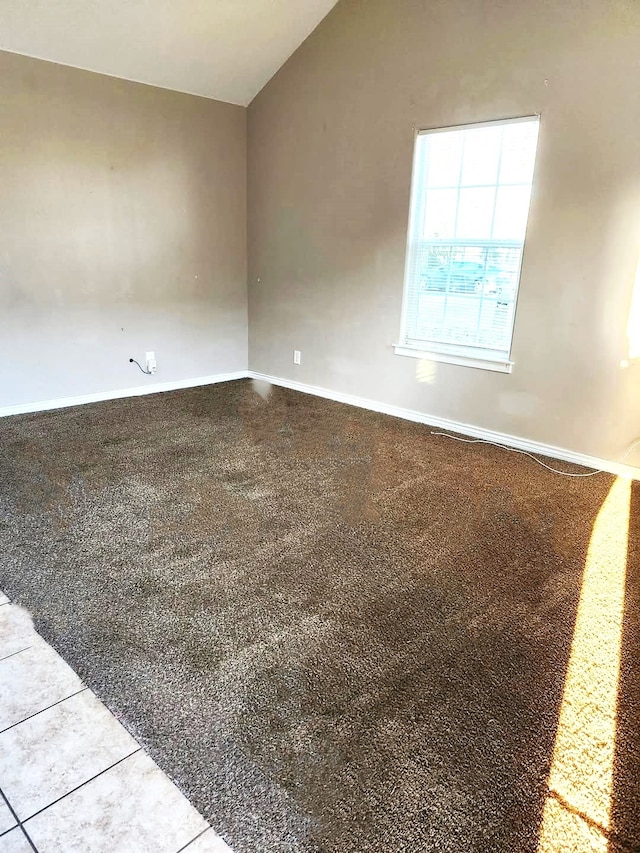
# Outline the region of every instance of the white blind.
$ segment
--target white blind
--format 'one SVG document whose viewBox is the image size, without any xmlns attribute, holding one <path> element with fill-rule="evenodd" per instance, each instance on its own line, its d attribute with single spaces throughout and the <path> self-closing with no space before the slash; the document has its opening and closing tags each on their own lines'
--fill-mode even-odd
<svg viewBox="0 0 640 853">
<path fill-rule="evenodd" d="M 519 278 L 530 199 L 539 123 L 537 116 L 528 118 L 419 133 L 416 140 L 405 278 L 405 292 L 401 344 L 412 349 L 478 357 L 492 361 L 509 361 Z"/>
</svg>

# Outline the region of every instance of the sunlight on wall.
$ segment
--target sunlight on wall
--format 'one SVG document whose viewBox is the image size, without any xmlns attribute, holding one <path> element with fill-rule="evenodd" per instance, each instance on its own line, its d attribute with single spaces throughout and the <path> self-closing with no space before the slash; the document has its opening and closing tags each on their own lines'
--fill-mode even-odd
<svg viewBox="0 0 640 853">
<path fill-rule="evenodd" d="M 435 362 L 424 359 L 420 359 L 417 363 L 416 370 L 416 377 L 419 382 L 431 385 L 435 383 L 437 371 L 437 365 Z"/>
<path fill-rule="evenodd" d="M 595 520 L 585 565 L 581 593 L 548 784 L 549 791 L 543 814 L 538 853 L 606 853 L 612 792 L 617 698 L 622 632 L 631 480 L 618 478 L 614 483 Z"/>
<path fill-rule="evenodd" d="M 640 357 L 640 261 L 639 261 L 635 279 L 627 328 L 628 350 L 628 358 L 631 360 Z"/>
</svg>

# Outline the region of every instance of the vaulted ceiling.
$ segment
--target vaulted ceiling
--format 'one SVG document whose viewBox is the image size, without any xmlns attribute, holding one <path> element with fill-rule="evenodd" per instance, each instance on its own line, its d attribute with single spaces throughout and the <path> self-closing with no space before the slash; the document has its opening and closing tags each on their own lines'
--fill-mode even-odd
<svg viewBox="0 0 640 853">
<path fill-rule="evenodd" d="M 0 49 L 6 50 L 102 73 L 242 105 L 248 104 L 335 4 L 336 0 L 0 0 Z"/>
</svg>

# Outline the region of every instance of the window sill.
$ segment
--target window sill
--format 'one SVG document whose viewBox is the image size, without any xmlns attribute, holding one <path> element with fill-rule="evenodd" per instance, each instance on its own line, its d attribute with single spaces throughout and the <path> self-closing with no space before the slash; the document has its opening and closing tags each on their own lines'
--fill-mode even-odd
<svg viewBox="0 0 640 853">
<path fill-rule="evenodd" d="M 496 360 L 466 355 L 461 355 L 450 353 L 416 349 L 403 345 L 394 345 L 394 351 L 396 355 L 406 356 L 421 359 L 452 364 L 469 367 L 504 373 L 512 373 L 513 361 Z"/>
</svg>

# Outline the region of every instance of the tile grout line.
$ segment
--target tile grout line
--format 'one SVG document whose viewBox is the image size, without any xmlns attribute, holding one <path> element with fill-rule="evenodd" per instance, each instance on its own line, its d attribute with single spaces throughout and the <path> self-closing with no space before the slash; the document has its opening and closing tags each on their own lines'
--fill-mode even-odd
<svg viewBox="0 0 640 853">
<path fill-rule="evenodd" d="M 140 752 L 148 755 L 145 749 L 133 739 L 137 746 L 133 751 L 75 787 L 23 820 L 20 819 L 0 787 L 0 798 L 4 800 L 17 824 L 0 834 L 0 839 L 19 828 L 34 853 L 39 853 L 24 824 L 28 821 L 38 816 L 67 797 Z M 84 685 L 81 689 L 34 713 L 0 731 L 0 735 L 25 722 L 88 690 L 88 686 Z M 184 853 L 195 842 L 210 830 L 216 834 L 208 820 L 207 826 L 175 853 Z M 1 662 L 32 648 L 34 646 L 27 646 L 0 659 Z M 7 597 L 6 601 L 0 603 L 0 607 L 6 604 L 13 604 L 12 600 Z"/>
<path fill-rule="evenodd" d="M 205 829 L 200 832 L 185 845 L 180 848 L 176 853 L 184 853 L 184 851 L 187 851 L 190 846 L 207 832 L 213 828 L 209 825 Z"/>
<path fill-rule="evenodd" d="M 10 658 L 14 656 L 32 648 L 33 648 L 33 646 L 29 646 L 24 648 L 5 656 L 1 658 L 0 657 L 0 662 L 1 662 Z"/>
<path fill-rule="evenodd" d="M 0 834 L 0 838 L 7 834 L 9 832 L 19 828 L 34 852 L 34 853 L 38 853 L 38 852 L 32 840 L 22 825 L 18 816 L 2 789 L 0 787 L 0 795 L 6 804 L 16 822 L 16 826 L 13 827 L 5 832 Z M 33 647 L 29 646 L 15 652 L 0 658 L 0 662 L 6 660 Z M 0 603 L 1 606 L 12 604 L 12 600 L 3 593 L 7 600 Z"/>
<path fill-rule="evenodd" d="M 20 823 L 20 827 L 19 827 L 27 841 L 31 847 L 34 852 L 34 853 L 38 853 L 38 851 L 34 844 L 33 840 L 31 838 L 24 827 Z"/>
<path fill-rule="evenodd" d="M 29 835 L 23 826 L 17 814 L 11 805 L 3 790 L 0 787 L 0 795 L 4 801 L 16 821 L 16 826 L 12 827 L 4 833 L 0 834 L 0 838 L 5 836 L 9 832 L 19 829 L 23 834 L 29 844 L 35 853 L 38 853 L 37 849 Z"/>
<path fill-rule="evenodd" d="M 9 730 L 31 719 L 73 697 L 89 689 L 87 686 L 83 686 L 81 689 L 69 695 L 34 713 L 29 715 L 21 720 L 8 726 L 0 731 L 0 735 Z"/>
<path fill-rule="evenodd" d="M 0 787 L 0 796 L 7 806 L 8 807 L 16 822 L 16 825 L 20 823 L 19 819 L 6 796 Z M 13 831 L 14 827 L 10 827 L 10 829 L 6 830 L 2 833 L 0 833 L 0 837 L 4 836 L 8 832 Z"/>
<path fill-rule="evenodd" d="M 137 749 L 110 765 L 64 794 L 23 820 L 25 823 L 39 815 L 51 807 L 93 781 L 111 770 L 142 750 L 142 747 L 138 745 Z"/>
</svg>

